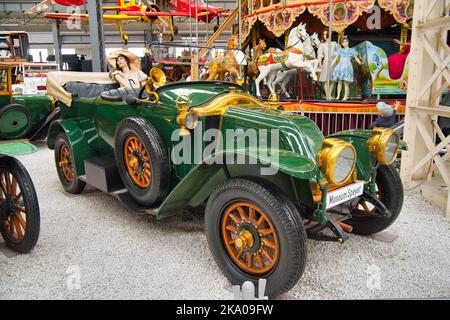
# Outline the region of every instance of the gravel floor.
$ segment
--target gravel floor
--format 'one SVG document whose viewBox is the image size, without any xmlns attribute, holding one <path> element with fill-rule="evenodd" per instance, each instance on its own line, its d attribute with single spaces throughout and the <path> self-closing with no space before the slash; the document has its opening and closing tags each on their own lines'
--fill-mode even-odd
<svg viewBox="0 0 450 320">
<path fill-rule="evenodd" d="M 64 193 L 54 168 L 53 152 L 40 143 L 40 150 L 37 154 L 19 157 L 28 169 L 34 181 L 40 202 L 41 214 L 41 234 L 37 246 L 30 255 L 15 255 L 7 249 L 0 239 L 0 298 L 7 299 L 227 299 L 232 297 L 230 285 L 215 263 L 208 248 L 203 229 L 203 217 L 198 214 L 172 218 L 158 222 L 154 218 L 139 216 L 125 209 L 111 196 L 92 190 L 81 195 L 75 196 Z M 306 271 L 300 281 L 284 298 L 313 299 L 338 299 L 450 297 L 450 222 L 444 218 L 440 209 L 423 200 L 413 192 L 407 192 L 403 209 L 399 219 L 376 239 L 353 236 L 343 244 L 308 241 L 309 253 Z"/>
</svg>

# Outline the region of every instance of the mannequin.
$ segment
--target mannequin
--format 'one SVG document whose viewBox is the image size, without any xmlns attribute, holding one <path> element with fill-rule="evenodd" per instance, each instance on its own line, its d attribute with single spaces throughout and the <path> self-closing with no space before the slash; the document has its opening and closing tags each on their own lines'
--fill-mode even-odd
<svg viewBox="0 0 450 320">
<path fill-rule="evenodd" d="M 328 61 L 333 60 L 336 51 L 339 47 L 337 43 L 333 41 L 331 43 L 331 58 L 328 57 L 329 51 L 328 52 L 329 30 L 325 29 L 322 33 L 321 38 L 321 43 L 319 44 L 318 51 L 319 67 L 320 65 L 321 71 L 319 81 L 322 82 L 325 90 L 327 100 L 331 100 L 332 92 L 334 88 L 334 84 L 331 80 L 332 73 L 328 69 Z M 330 80 L 329 84 L 328 80 Z"/>
<path fill-rule="evenodd" d="M 332 78 L 333 82 L 338 82 L 337 94 L 336 98 L 338 101 L 342 90 L 342 85 L 344 85 L 344 95 L 342 99 L 344 101 L 348 99 L 349 95 L 349 87 L 350 83 L 354 82 L 354 73 L 352 63 L 351 61 L 353 57 L 357 63 L 361 65 L 361 62 L 357 56 L 357 53 L 355 49 L 349 47 L 349 41 L 347 36 L 343 36 L 340 42 L 341 48 L 336 51 L 336 56 L 333 61 L 332 66 L 336 65 L 333 71 Z M 331 92 L 334 88 L 332 85 Z"/>
</svg>

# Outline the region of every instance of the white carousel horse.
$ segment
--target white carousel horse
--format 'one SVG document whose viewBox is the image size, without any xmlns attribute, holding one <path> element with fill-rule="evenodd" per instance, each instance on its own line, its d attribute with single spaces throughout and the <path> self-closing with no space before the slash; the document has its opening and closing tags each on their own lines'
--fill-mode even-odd
<svg viewBox="0 0 450 320">
<path fill-rule="evenodd" d="M 311 60 L 314 64 L 314 70 L 316 74 L 317 72 L 319 60 L 316 60 L 317 57 L 315 49 L 318 48 L 321 42 L 320 41 L 318 34 L 315 32 L 310 36 L 303 42 L 304 48 L 304 55 Z M 293 76 L 297 74 L 297 69 L 292 69 L 290 70 L 283 70 L 278 72 L 275 77 L 271 77 L 268 81 L 275 90 L 277 84 L 281 82 L 281 88 L 286 98 L 291 98 L 286 88 L 287 85 Z"/>
<path fill-rule="evenodd" d="M 285 50 L 279 53 L 269 53 L 265 54 L 258 59 L 258 63 L 259 75 L 255 81 L 256 87 L 256 93 L 259 98 L 261 95 L 259 86 L 261 81 L 271 73 L 275 73 L 281 70 L 287 70 L 299 68 L 302 68 L 309 72 L 313 80 L 317 82 L 317 76 L 313 67 L 317 64 L 313 60 L 309 60 L 303 55 L 304 50 L 302 38 L 306 40 L 309 36 L 306 32 L 305 24 L 300 24 L 290 32 L 288 44 L 291 44 Z M 276 92 L 269 84 L 269 88 L 272 94 Z"/>
</svg>

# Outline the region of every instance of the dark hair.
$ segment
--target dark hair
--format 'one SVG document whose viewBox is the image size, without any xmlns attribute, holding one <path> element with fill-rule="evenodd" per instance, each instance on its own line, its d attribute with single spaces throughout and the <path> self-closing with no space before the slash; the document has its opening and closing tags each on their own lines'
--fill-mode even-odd
<svg viewBox="0 0 450 320">
<path fill-rule="evenodd" d="M 324 42 L 325 38 L 324 37 L 325 31 L 328 35 L 327 34 L 327 39 L 330 38 L 329 29 L 324 29 L 321 34 L 320 40 L 322 41 L 320 42 Z"/>
<path fill-rule="evenodd" d="M 120 69 L 117 63 L 117 61 L 120 57 L 124 58 L 127 63 L 128 66 L 131 71 L 131 67 L 129 58 L 124 55 L 119 55 L 116 59 L 116 68 L 117 70 L 121 70 L 122 72 L 121 67 Z"/>
</svg>

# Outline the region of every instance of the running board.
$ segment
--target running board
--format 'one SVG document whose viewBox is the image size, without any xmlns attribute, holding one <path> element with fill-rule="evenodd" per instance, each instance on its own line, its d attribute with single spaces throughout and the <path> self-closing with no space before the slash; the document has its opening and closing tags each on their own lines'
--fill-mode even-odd
<svg viewBox="0 0 450 320">
<path fill-rule="evenodd" d="M 89 185 L 101 191 L 109 194 L 116 198 L 124 207 L 133 211 L 141 215 L 156 215 L 154 208 L 150 208 L 143 206 L 133 199 L 128 191 L 124 186 L 122 182 L 113 157 L 98 157 L 84 161 L 85 169 L 85 175 L 79 177 L 80 180 L 85 182 Z"/>
</svg>

